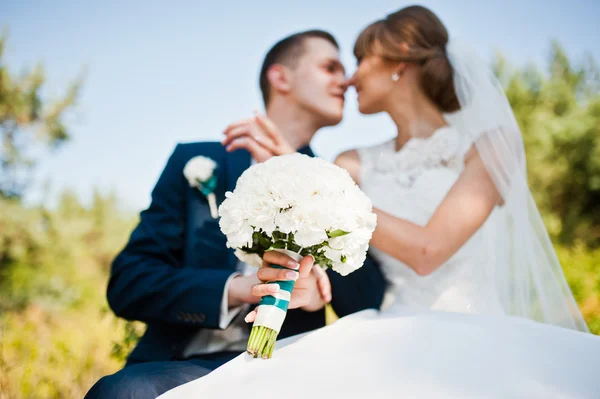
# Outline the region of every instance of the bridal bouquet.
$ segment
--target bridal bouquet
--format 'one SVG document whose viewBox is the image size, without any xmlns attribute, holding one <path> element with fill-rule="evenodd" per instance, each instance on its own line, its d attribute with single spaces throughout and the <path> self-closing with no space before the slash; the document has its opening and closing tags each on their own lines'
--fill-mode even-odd
<svg viewBox="0 0 600 399">
<path fill-rule="evenodd" d="M 299 154 L 292 154 L 272 158 L 264 163 L 255 164 L 241 175 L 233 192 L 228 192 L 219 209 L 220 227 L 227 238 L 227 246 L 235 249 L 236 256 L 242 261 L 260 267 L 264 251 L 280 251 L 299 261 L 303 256 L 312 255 L 315 259 L 315 264 L 331 268 L 342 275 L 346 275 L 362 266 L 365 260 L 369 242 L 376 224 L 376 216 L 372 211 L 372 204 L 346 171 L 327 161 Z M 294 281 L 277 281 L 281 289 L 278 293 L 263 297 L 257 309 L 257 315 L 248 341 L 247 350 L 253 357 L 271 358 L 275 342 L 286 315 Z M 283 266 L 271 265 L 277 269 Z"/>
</svg>

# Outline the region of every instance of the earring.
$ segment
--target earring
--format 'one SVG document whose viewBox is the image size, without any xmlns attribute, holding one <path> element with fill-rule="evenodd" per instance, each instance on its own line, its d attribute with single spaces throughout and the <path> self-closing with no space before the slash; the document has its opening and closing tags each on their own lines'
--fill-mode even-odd
<svg viewBox="0 0 600 399">
<path fill-rule="evenodd" d="M 397 73 L 393 73 L 391 79 L 392 77 L 392 81 L 397 82 L 399 79 L 399 75 Z"/>
</svg>

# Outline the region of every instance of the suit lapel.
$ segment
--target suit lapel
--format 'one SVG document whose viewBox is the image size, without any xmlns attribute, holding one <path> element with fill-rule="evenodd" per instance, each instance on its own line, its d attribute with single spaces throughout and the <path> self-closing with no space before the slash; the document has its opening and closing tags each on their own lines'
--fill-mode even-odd
<svg viewBox="0 0 600 399">
<path fill-rule="evenodd" d="M 237 261 L 231 250 L 225 248 L 226 238 L 221 231 L 218 225 L 218 219 L 213 219 L 210 214 L 205 197 L 195 189 L 189 188 L 187 239 L 185 253 L 185 263 L 194 267 L 201 267 L 220 268 L 236 270 Z M 218 162 L 217 175 L 217 186 L 215 191 L 218 206 L 225 200 L 225 192 L 233 190 L 237 180 L 243 171 L 250 166 L 250 156 L 248 152 L 240 150 L 233 153 L 225 152 Z"/>
</svg>

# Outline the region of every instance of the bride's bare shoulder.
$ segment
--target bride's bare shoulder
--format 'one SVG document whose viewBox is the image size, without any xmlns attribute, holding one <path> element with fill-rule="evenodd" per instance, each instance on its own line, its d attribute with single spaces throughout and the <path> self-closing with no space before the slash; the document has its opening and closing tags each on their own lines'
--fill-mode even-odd
<svg viewBox="0 0 600 399">
<path fill-rule="evenodd" d="M 354 150 L 349 150 L 342 153 L 337 156 L 334 162 L 337 165 L 347 170 L 351 176 L 357 184 L 359 183 L 360 167 L 360 158 L 357 150 L 353 149 Z"/>
</svg>

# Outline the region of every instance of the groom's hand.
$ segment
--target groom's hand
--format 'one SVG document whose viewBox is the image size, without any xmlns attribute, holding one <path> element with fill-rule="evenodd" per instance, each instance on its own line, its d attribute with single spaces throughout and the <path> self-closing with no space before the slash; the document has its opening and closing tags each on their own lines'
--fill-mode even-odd
<svg viewBox="0 0 600 399">
<path fill-rule="evenodd" d="M 302 309 L 309 311 L 314 311 L 318 310 L 322 308 L 331 301 L 332 297 L 331 288 L 331 284 L 328 276 L 324 269 L 319 265 L 314 265 L 312 269 L 311 278 L 316 279 L 316 286 L 317 292 L 313 292 L 311 295 L 311 302 Z M 313 287 L 315 285 L 310 285 Z"/>
<path fill-rule="evenodd" d="M 225 138 L 222 143 L 228 152 L 232 152 L 239 149 L 245 149 L 250 152 L 253 159 L 258 162 L 264 162 L 272 157 L 286 154 L 295 153 L 296 151 L 283 137 L 274 123 L 267 117 L 256 112 L 253 118 L 246 119 L 230 124 L 224 131 Z"/>
</svg>

